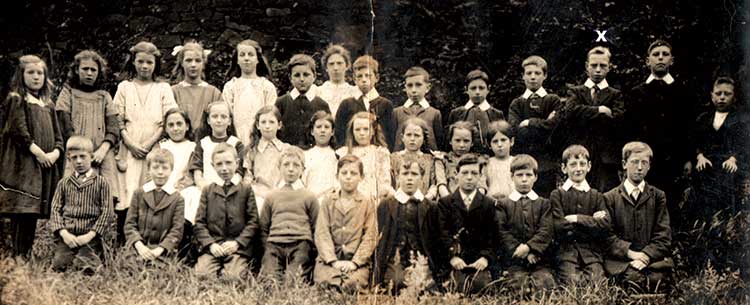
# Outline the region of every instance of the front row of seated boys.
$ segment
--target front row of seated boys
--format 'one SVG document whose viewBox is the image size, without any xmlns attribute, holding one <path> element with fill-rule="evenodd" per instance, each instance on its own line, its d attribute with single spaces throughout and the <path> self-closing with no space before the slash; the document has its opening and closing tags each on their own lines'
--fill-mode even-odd
<svg viewBox="0 0 750 305">
<path fill-rule="evenodd" d="M 407 285 L 409 270 L 422 267 L 434 280 L 438 289 L 447 283 L 461 291 L 480 292 L 501 274 L 490 271 L 505 270 L 510 285 L 524 291 L 553 288 L 556 281 L 568 285 L 582 280 L 601 281 L 608 275 L 619 283 L 635 284 L 644 289 L 657 287 L 671 269 L 670 250 L 671 234 L 664 192 L 644 182 L 654 156 L 650 146 L 641 142 L 629 142 L 622 150 L 622 165 L 627 177 L 621 185 L 603 194 L 587 185 L 586 176 L 592 165 L 585 147 L 573 144 L 563 152 L 562 169 L 569 179 L 546 200 L 533 191 L 538 175 L 538 162 L 529 155 L 517 155 L 510 164 L 514 189 L 509 196 L 497 201 L 479 191 L 481 164 L 473 154 L 462 157 L 457 166 L 458 189 L 434 203 L 419 190 L 425 169 L 417 162 L 404 162 L 398 169 L 398 190 L 379 203 L 359 192 L 357 186 L 363 178 L 363 164 L 356 156 L 348 155 L 338 160 L 337 175 L 340 187 L 319 199 L 303 187 L 299 179 L 305 166 L 303 152 L 298 147 L 290 147 L 281 153 L 279 164 L 283 180 L 268 197 L 259 217 L 252 188 L 243 184 L 235 171 L 239 163 L 236 150 L 227 144 L 220 144 L 211 155 L 213 165 L 225 183 L 209 185 L 203 190 L 194 228 L 194 242 L 200 253 L 195 266 L 196 274 L 203 277 L 241 278 L 253 264 L 260 263 L 260 274 L 278 278 L 285 273 L 298 275 L 324 286 L 351 292 L 366 286 L 372 281 L 375 286 L 390 287 L 396 292 Z M 91 273 L 101 263 L 102 237 L 112 220 L 112 203 L 107 181 L 91 171 L 92 142 L 76 135 L 67 142 L 67 156 L 77 172 L 60 182 L 52 204 L 51 226 L 57 239 L 53 265 L 59 272 L 79 262 Z M 138 257 L 139 261 L 155 263 L 177 255 L 177 246 L 182 238 L 184 202 L 177 192 L 164 186 L 173 166 L 173 157 L 168 150 L 154 149 L 146 158 L 151 181 L 136 192 L 126 221 L 127 247 L 124 254 Z M 415 258 L 419 254 L 427 258 L 426 262 Z"/>
</svg>

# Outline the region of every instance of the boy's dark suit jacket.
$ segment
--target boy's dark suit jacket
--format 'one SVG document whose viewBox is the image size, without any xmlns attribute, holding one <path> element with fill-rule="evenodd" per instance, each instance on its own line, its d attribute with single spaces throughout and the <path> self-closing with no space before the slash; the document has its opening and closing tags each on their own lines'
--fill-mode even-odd
<svg viewBox="0 0 750 305">
<path fill-rule="evenodd" d="M 628 194 L 623 184 L 611 190 L 604 195 L 606 200 L 611 220 L 612 229 L 607 240 L 609 248 L 605 261 L 605 268 L 609 274 L 618 274 L 625 271 L 630 261 L 627 257 L 627 250 L 642 251 L 651 258 L 649 268 L 661 269 L 667 267 L 671 267 L 671 261 L 663 261 L 671 254 L 671 231 L 669 215 L 666 204 L 666 197 L 664 192 L 647 183 L 643 192 L 638 197 L 637 202 Z"/>
<path fill-rule="evenodd" d="M 376 115 L 378 124 L 380 125 L 389 150 L 393 151 L 395 144 L 396 122 L 393 113 L 394 108 L 391 101 L 381 96 L 370 101 L 370 112 Z M 358 112 L 367 111 L 363 101 L 363 95 L 358 98 L 348 98 L 343 100 L 337 111 L 335 121 L 335 136 L 338 146 L 343 146 L 345 139 L 347 126 L 352 117 Z"/>
<path fill-rule="evenodd" d="M 381 201 L 377 210 L 378 230 L 380 238 L 374 255 L 374 264 L 373 271 L 375 284 L 380 284 L 383 280 L 384 275 L 391 260 L 390 254 L 396 246 L 397 238 L 399 234 L 398 225 L 398 208 L 400 204 L 392 195 Z M 433 228 L 435 219 L 435 207 L 434 202 L 426 199 L 418 204 L 418 214 L 417 214 L 419 233 L 421 238 L 420 243 L 427 253 L 421 253 L 429 259 L 430 268 L 434 275 L 436 271 L 434 260 L 434 254 L 432 253 L 433 241 L 437 237 Z"/>
<path fill-rule="evenodd" d="M 450 253 L 450 248 L 454 246 L 454 236 L 458 235 L 458 239 L 461 249 L 460 257 L 468 264 L 474 263 L 478 259 L 482 257 L 486 258 L 491 266 L 494 262 L 495 248 L 497 241 L 497 216 L 495 208 L 495 200 L 477 191 L 468 209 L 464 203 L 459 190 L 458 189 L 450 195 L 440 199 L 437 208 L 437 229 L 439 236 L 435 250 L 439 257 L 437 261 L 442 275 L 449 274 L 452 269 L 449 262 L 454 255 Z"/>
<path fill-rule="evenodd" d="M 583 85 L 579 85 L 569 89 L 568 94 L 569 98 L 566 104 L 566 114 L 563 118 L 568 121 L 562 124 L 571 128 L 567 130 L 558 130 L 573 135 L 564 146 L 575 144 L 582 144 L 588 149 L 594 163 L 601 162 L 609 164 L 620 164 L 620 150 L 623 143 L 623 133 L 622 124 L 624 116 L 624 99 L 621 91 L 610 86 L 599 91 L 594 101 L 591 95 L 591 89 Z M 598 106 L 607 106 L 612 112 L 612 118 L 598 112 Z"/>
</svg>

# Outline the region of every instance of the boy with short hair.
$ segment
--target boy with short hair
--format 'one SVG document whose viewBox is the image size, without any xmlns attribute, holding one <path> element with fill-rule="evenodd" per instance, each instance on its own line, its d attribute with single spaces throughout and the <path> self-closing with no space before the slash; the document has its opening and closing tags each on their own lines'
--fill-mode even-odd
<svg viewBox="0 0 750 305">
<path fill-rule="evenodd" d="M 265 201 L 260 219 L 261 237 L 265 250 L 262 260 L 260 273 L 275 276 L 281 275 L 285 271 L 292 274 L 301 271 L 301 276 L 306 279 L 310 276 L 312 269 L 313 234 L 318 213 L 319 205 L 315 194 L 306 189 L 300 179 L 304 168 L 304 152 L 296 146 L 290 146 L 282 151 L 279 161 L 279 165 L 283 178 L 280 182 L 277 189 L 269 194 Z"/>
<path fill-rule="evenodd" d="M 378 70 L 379 64 L 370 54 L 358 57 L 353 64 L 354 76 L 355 82 L 359 90 L 359 96 L 355 98 L 346 98 L 341 104 L 336 114 L 335 123 L 335 131 L 336 143 L 345 143 L 346 128 L 353 115 L 359 112 L 363 111 L 372 113 L 376 115 L 377 121 L 381 128 L 388 146 L 389 151 L 394 151 L 396 134 L 396 124 L 393 112 L 393 105 L 391 101 L 379 95 L 375 87 L 379 79 L 379 75 Z"/>
<path fill-rule="evenodd" d="M 442 122 L 442 115 L 440 111 L 430 105 L 425 97 L 431 88 L 431 82 L 430 75 L 423 67 L 415 66 L 408 69 L 405 74 L 404 89 L 408 98 L 405 103 L 394 110 L 394 114 L 397 124 L 396 135 L 401 135 L 407 119 L 414 116 L 421 118 L 427 123 L 429 133 L 425 137 L 425 141 L 433 151 L 438 151 L 444 149 L 444 128 Z M 395 151 L 399 151 L 405 148 L 400 136 L 396 136 L 396 146 Z"/>
<path fill-rule="evenodd" d="M 513 148 L 513 154 L 529 154 L 537 157 L 539 164 L 539 174 L 535 187 L 543 196 L 547 196 L 556 187 L 557 169 L 557 164 L 553 150 L 549 149 L 548 140 L 555 123 L 554 117 L 559 113 L 562 106 L 559 96 L 547 92 L 543 85 L 548 70 L 546 61 L 541 57 L 533 55 L 523 60 L 522 64 L 523 72 L 522 76 L 526 88 L 523 94 L 512 101 L 509 108 L 508 121 L 516 131 L 515 144 Z"/>
<path fill-rule="evenodd" d="M 281 114 L 281 121 L 285 123 L 279 132 L 278 137 L 282 142 L 297 146 L 306 149 L 311 145 L 308 135 L 308 123 L 315 112 L 320 111 L 331 112 L 327 102 L 323 100 L 315 94 L 316 91 L 311 89 L 316 76 L 316 64 L 313 58 L 308 55 L 302 54 L 293 55 L 287 64 L 293 89 L 288 93 L 282 96 L 277 99 L 275 105 L 279 110 Z"/>
<path fill-rule="evenodd" d="M 447 125 L 450 125 L 458 121 L 467 121 L 471 123 L 476 127 L 478 131 L 474 140 L 474 151 L 484 154 L 491 154 L 490 145 L 489 146 L 490 139 L 486 139 L 486 133 L 491 122 L 506 119 L 502 111 L 490 105 L 486 98 L 490 90 L 489 76 L 484 72 L 477 69 L 468 73 L 466 77 L 466 92 L 470 99 L 465 105 L 452 109 L 449 115 Z"/>
<path fill-rule="evenodd" d="M 622 149 L 622 166 L 626 173 L 627 179 L 619 186 L 607 192 L 605 196 L 612 221 L 612 229 L 607 240 L 609 250 L 605 262 L 606 271 L 621 283 L 628 283 L 647 290 L 653 290 L 657 287 L 664 287 L 659 283 L 665 280 L 673 265 L 669 256 L 671 252 L 671 232 L 669 215 L 667 210 L 665 193 L 652 185 L 646 183 L 645 178 L 650 168 L 654 153 L 647 144 L 642 142 L 629 142 Z"/>
<path fill-rule="evenodd" d="M 378 230 L 382 236 L 379 240 L 375 253 L 374 276 L 374 284 L 387 287 L 392 282 L 395 292 L 405 287 L 405 270 L 411 266 L 410 256 L 419 254 L 424 255 L 428 260 L 431 276 L 436 274 L 435 254 L 432 247 L 432 242 L 437 237 L 432 227 L 434 220 L 434 204 L 431 200 L 426 198 L 420 190 L 421 181 L 424 171 L 419 162 L 413 161 L 404 161 L 398 169 L 398 181 L 399 188 L 395 194 L 382 200 L 377 208 Z"/>
<path fill-rule="evenodd" d="M 75 262 L 83 262 L 85 271 L 91 273 L 101 264 L 101 256 L 103 251 L 102 238 L 107 232 L 114 217 L 113 208 L 113 201 L 110 190 L 110 185 L 104 177 L 97 174 L 92 170 L 91 165 L 93 157 L 93 143 L 90 139 L 80 136 L 71 136 L 68 141 L 66 147 L 66 155 L 68 160 L 74 168 L 74 173 L 62 179 L 58 184 L 52 201 L 51 216 L 49 223 L 50 229 L 56 237 L 56 242 L 53 261 L 53 269 L 59 272 L 64 271 Z"/>
<path fill-rule="evenodd" d="M 627 134 L 625 141 L 641 141 L 649 144 L 655 152 L 654 161 L 655 166 L 650 171 L 650 183 L 666 192 L 669 198 L 679 198 L 684 190 L 677 188 L 674 180 L 685 172 L 685 164 L 694 158 L 692 146 L 693 142 L 689 140 L 690 132 L 697 116 L 699 107 L 695 99 L 683 82 L 675 79 L 670 73 L 670 69 L 674 62 L 673 49 L 669 43 L 659 38 L 650 44 L 647 50 L 645 61 L 650 73 L 646 80 L 631 90 L 626 99 L 625 119 Z"/>
<path fill-rule="evenodd" d="M 458 163 L 458 189 L 450 195 L 440 199 L 437 208 L 437 217 L 435 230 L 439 235 L 437 241 L 439 280 L 450 275 L 450 280 L 458 289 L 468 288 L 468 292 L 475 293 L 479 292 L 491 282 L 491 276 L 487 267 L 492 261 L 494 254 L 497 229 L 497 222 L 494 199 L 484 195 L 478 191 L 478 185 L 482 170 L 478 158 L 473 155 L 466 155 Z"/>
<path fill-rule="evenodd" d="M 510 274 L 511 282 L 516 291 L 526 291 L 528 286 L 545 289 L 551 289 L 554 285 L 554 280 L 549 265 L 551 261 L 547 250 L 553 238 L 552 215 L 549 200 L 541 197 L 534 192 L 533 188 L 537 178 L 537 161 L 532 157 L 525 154 L 515 156 L 511 164 L 512 179 L 515 189 L 509 196 L 500 200 L 497 205 L 498 215 L 498 234 L 501 246 L 505 254 L 504 259 L 510 262 L 507 270 Z"/>
<path fill-rule="evenodd" d="M 565 114 L 562 119 L 568 121 L 563 123 L 575 132 L 569 137 L 566 145 L 575 144 L 581 144 L 589 149 L 592 157 L 592 180 L 595 188 L 602 190 L 609 190 L 620 183 L 619 174 L 619 150 L 622 140 L 622 127 L 624 111 L 624 103 L 621 91 L 608 85 L 606 77 L 611 67 L 611 53 L 607 47 L 598 46 L 591 49 L 587 54 L 586 67 L 587 79 L 583 85 L 575 86 L 569 89 Z"/>
<path fill-rule="evenodd" d="M 174 253 L 183 237 L 184 221 L 184 199 L 173 186 L 165 186 L 174 167 L 174 157 L 170 151 L 162 148 L 155 148 L 147 155 L 146 160 L 148 173 L 151 180 L 134 192 L 128 212 L 124 228 L 127 239 L 126 246 L 130 249 L 134 248 L 136 252 L 141 258 L 149 261 L 159 259 Z"/>
<path fill-rule="evenodd" d="M 585 177 L 591 168 L 590 156 L 586 148 L 580 145 L 572 145 L 564 150 L 562 156 L 562 170 L 568 177 L 562 187 L 553 191 L 550 198 L 552 210 L 556 241 L 559 246 L 558 260 L 559 260 L 558 270 L 561 282 L 567 284 L 577 283 L 582 280 L 588 280 L 592 282 L 598 282 L 604 279 L 603 261 L 601 248 L 610 228 L 610 220 L 605 201 L 604 196 L 595 189 L 590 187 Z"/>
<path fill-rule="evenodd" d="M 258 216 L 254 192 L 250 186 L 241 184 L 242 177 L 236 173 L 240 160 L 234 147 L 226 143 L 218 143 L 211 156 L 212 165 L 223 182 L 222 186 L 213 182 L 202 190 L 200 202 L 197 212 L 194 230 L 194 235 L 202 254 L 198 258 L 195 268 L 196 274 L 200 276 L 216 276 L 222 273 L 227 279 L 239 279 L 242 274 L 248 267 L 248 263 L 257 249 L 253 249 L 254 240 L 257 236 L 258 230 Z"/>
</svg>

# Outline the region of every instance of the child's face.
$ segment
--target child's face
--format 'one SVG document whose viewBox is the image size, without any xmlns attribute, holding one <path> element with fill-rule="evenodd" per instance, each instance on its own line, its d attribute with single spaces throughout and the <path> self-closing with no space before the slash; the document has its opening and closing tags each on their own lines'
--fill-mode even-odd
<svg viewBox="0 0 750 305">
<path fill-rule="evenodd" d="M 345 78 L 346 71 L 350 68 L 343 56 L 339 54 L 333 54 L 328 57 L 326 65 L 326 70 L 328 74 L 330 80 L 335 83 L 344 82 Z"/>
<path fill-rule="evenodd" d="M 475 79 L 470 82 L 467 86 L 467 93 L 470 99 L 474 104 L 478 104 L 484 101 L 489 92 L 489 88 L 485 81 L 481 79 Z"/>
<path fill-rule="evenodd" d="M 79 150 L 68 150 L 67 155 L 68 161 L 72 163 L 75 171 L 79 174 L 83 174 L 87 172 L 91 168 L 91 164 L 93 157 L 92 152 L 87 151 L 78 149 Z"/>
<path fill-rule="evenodd" d="M 166 184 L 172 171 L 172 167 L 170 164 L 163 162 L 151 162 L 148 168 L 148 172 L 154 183 L 157 187 L 161 187 Z"/>
<path fill-rule="evenodd" d="M 255 47 L 248 45 L 241 44 L 237 46 L 238 61 L 237 62 L 241 70 L 243 75 L 248 74 L 250 75 L 255 74 L 256 68 L 259 61 Z"/>
<path fill-rule="evenodd" d="M 562 165 L 562 169 L 563 173 L 567 175 L 573 182 L 578 183 L 583 182 L 591 168 L 591 163 L 588 159 L 583 156 L 578 155 L 570 158 L 567 162 Z"/>
<path fill-rule="evenodd" d="M 239 162 L 238 158 L 230 151 L 226 151 L 214 155 L 212 159 L 212 165 L 216 171 L 220 178 L 226 182 L 230 181 L 236 172 Z"/>
<path fill-rule="evenodd" d="M 406 150 L 412 152 L 419 151 L 422 146 L 424 142 L 424 136 L 422 128 L 414 124 L 410 124 L 405 127 L 403 132 L 402 141 L 404 144 Z"/>
<path fill-rule="evenodd" d="M 353 131 L 354 139 L 357 145 L 361 146 L 365 146 L 370 145 L 372 137 L 372 130 L 369 119 L 359 118 L 354 120 L 352 125 Z"/>
<path fill-rule="evenodd" d="M 184 52 L 183 60 L 181 64 L 185 74 L 185 76 L 189 79 L 197 80 L 196 79 L 201 79 L 204 66 L 203 56 L 198 51 L 192 50 L 188 50 Z"/>
<path fill-rule="evenodd" d="M 45 79 L 44 70 L 44 64 L 40 62 L 36 63 L 26 64 L 23 75 L 24 83 L 25 87 L 29 89 L 30 91 L 35 92 L 39 91 L 43 87 Z"/>
<path fill-rule="evenodd" d="M 362 68 L 355 71 L 355 80 L 356 84 L 362 93 L 365 94 L 369 93 L 372 89 L 377 84 L 378 80 L 378 76 L 374 72 L 367 68 Z"/>
<path fill-rule="evenodd" d="M 306 65 L 297 65 L 293 67 L 292 66 L 290 78 L 292 84 L 300 93 L 304 93 L 308 91 L 315 79 L 315 75 L 310 67 Z"/>
<path fill-rule="evenodd" d="M 329 143 L 333 132 L 333 128 L 331 122 L 325 119 L 317 119 L 314 124 L 311 133 L 315 140 L 317 146 L 327 146 Z"/>
<path fill-rule="evenodd" d="M 586 71 L 588 76 L 594 83 L 598 83 L 605 79 L 610 69 L 610 62 L 608 57 L 604 54 L 591 54 L 588 58 L 586 65 Z"/>
<path fill-rule="evenodd" d="M 300 159 L 295 156 L 284 156 L 280 161 L 280 165 L 281 173 L 285 182 L 291 184 L 300 179 L 302 172 L 304 168 Z"/>
<path fill-rule="evenodd" d="M 460 156 L 465 154 L 469 152 L 472 145 L 472 135 L 471 131 L 461 128 L 456 128 L 453 132 L 450 143 L 451 143 L 452 150 L 456 155 Z"/>
<path fill-rule="evenodd" d="M 362 179 L 362 173 L 361 173 L 357 163 L 347 163 L 342 166 L 339 170 L 337 177 L 342 190 L 347 193 L 351 193 L 357 190 L 358 186 Z"/>
<path fill-rule="evenodd" d="M 278 130 L 280 130 L 281 126 L 281 122 L 277 118 L 272 112 L 268 112 L 260 115 L 257 123 L 259 131 L 260 130 L 262 138 L 267 140 L 271 140 L 276 138 Z"/>
<path fill-rule="evenodd" d="M 227 129 L 230 123 L 231 118 L 229 110 L 227 105 L 223 104 L 216 104 L 209 109 L 210 113 L 207 121 L 212 130 L 213 135 L 218 137 L 222 137 L 226 136 Z"/>
<path fill-rule="evenodd" d="M 133 63 L 137 73 L 137 78 L 141 80 L 151 80 L 156 64 L 155 60 L 155 56 L 144 52 L 137 52 Z"/>
<path fill-rule="evenodd" d="M 188 127 L 186 122 L 183 116 L 179 113 L 171 113 L 167 118 L 165 124 L 166 131 L 168 136 L 172 141 L 176 142 L 180 142 L 184 140 L 186 131 Z"/>
<path fill-rule="evenodd" d="M 411 163 L 411 165 L 408 169 L 402 167 L 399 169 L 399 173 L 398 180 L 399 186 L 405 194 L 411 195 L 415 193 L 419 188 L 421 184 L 422 175 L 420 172 L 419 165 L 416 163 Z"/>
<path fill-rule="evenodd" d="M 730 84 L 719 84 L 714 86 L 711 94 L 712 101 L 715 107 L 716 111 L 722 112 L 726 112 L 729 107 L 734 101 L 734 86 Z"/>
<path fill-rule="evenodd" d="M 537 176 L 532 169 L 517 169 L 512 175 L 512 180 L 517 191 L 522 194 L 526 194 L 530 192 L 533 188 L 534 184 L 537 180 Z"/>
<path fill-rule="evenodd" d="M 667 46 L 659 46 L 652 49 L 647 58 L 646 63 L 649 68 L 653 74 L 660 75 L 664 75 L 668 72 L 670 67 L 673 63 L 673 59 L 671 51 Z"/>
<path fill-rule="evenodd" d="M 542 87 L 543 82 L 546 78 L 545 72 L 537 65 L 533 64 L 531 65 L 527 65 L 523 67 L 524 69 L 523 78 L 526 88 L 532 91 L 535 91 Z"/>
<path fill-rule="evenodd" d="M 78 69 L 77 71 L 80 83 L 84 85 L 91 86 L 95 84 L 98 77 L 99 71 L 99 67 L 96 61 L 89 59 L 84 59 L 79 62 Z"/>
<path fill-rule="evenodd" d="M 425 98 L 432 85 L 424 80 L 424 75 L 414 75 L 416 76 L 407 77 L 405 81 L 405 86 L 404 90 L 406 93 L 409 99 L 415 102 L 418 102 Z"/>
<path fill-rule="evenodd" d="M 650 168 L 650 156 L 645 152 L 635 152 L 630 155 L 627 160 L 623 161 L 623 168 L 626 172 L 627 178 L 635 184 L 639 184 L 640 182 L 644 180 Z"/>
<path fill-rule="evenodd" d="M 477 189 L 478 184 L 481 173 L 479 164 L 469 164 L 461 166 L 458 170 L 457 177 L 458 184 L 460 189 L 466 193 L 470 193 Z"/>
<path fill-rule="evenodd" d="M 490 145 L 491 143 L 491 148 L 495 156 L 499 158 L 504 158 L 509 156 L 510 150 L 514 143 L 514 139 L 508 137 L 501 132 L 497 132 L 491 140 Z"/>
</svg>

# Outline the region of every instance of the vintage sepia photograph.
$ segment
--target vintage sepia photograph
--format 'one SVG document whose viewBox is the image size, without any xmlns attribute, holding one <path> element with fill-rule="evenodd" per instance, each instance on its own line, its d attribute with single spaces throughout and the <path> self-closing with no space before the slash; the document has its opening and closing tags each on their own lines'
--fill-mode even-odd
<svg viewBox="0 0 750 305">
<path fill-rule="evenodd" d="M 27 0 L 5 2 L 0 13 L 0 236 L 0 304 L 199 304 L 407 304 L 623 304 L 750 304 L 750 95 L 746 94 L 750 78 L 750 1 L 516 0 Z"/>
</svg>

